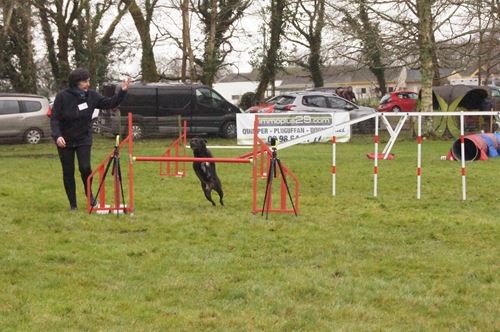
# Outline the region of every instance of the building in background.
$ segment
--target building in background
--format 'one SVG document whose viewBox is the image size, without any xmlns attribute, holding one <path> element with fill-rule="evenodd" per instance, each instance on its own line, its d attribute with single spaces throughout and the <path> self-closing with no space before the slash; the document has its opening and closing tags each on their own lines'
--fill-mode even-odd
<svg viewBox="0 0 500 332">
<path fill-rule="evenodd" d="M 351 86 L 358 99 L 379 98 L 380 96 L 375 76 L 366 68 L 358 68 L 354 66 L 332 66 L 324 69 L 323 73 L 324 83 L 324 88 L 333 88 Z M 255 92 L 258 85 L 258 71 L 247 73 L 228 74 L 220 78 L 214 85 L 214 89 L 230 102 L 238 104 L 242 95 L 247 92 Z M 275 83 L 275 93 L 268 89 L 266 96 L 277 95 L 281 93 L 309 89 L 314 87 L 309 74 L 304 68 L 292 67 L 278 74 Z M 421 76 L 419 70 L 402 67 L 389 69 L 385 71 L 386 84 L 388 92 L 400 90 L 419 91 L 421 87 Z M 478 79 L 478 70 L 465 70 L 441 69 L 441 76 L 449 85 L 460 84 L 477 85 Z M 500 70 L 490 75 L 489 85 L 493 82 L 500 82 Z"/>
</svg>

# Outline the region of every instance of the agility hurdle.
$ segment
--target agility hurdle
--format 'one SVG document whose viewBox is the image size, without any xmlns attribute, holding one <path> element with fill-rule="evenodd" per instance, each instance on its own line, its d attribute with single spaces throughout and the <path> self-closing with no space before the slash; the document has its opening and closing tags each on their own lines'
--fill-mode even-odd
<svg viewBox="0 0 500 332">
<path fill-rule="evenodd" d="M 183 156 L 181 157 L 187 157 L 186 151 L 187 133 L 187 121 L 183 121 L 182 132 L 179 129 L 179 136 L 166 150 L 162 155 L 162 157 L 171 157 L 173 153 L 175 157 Z M 186 174 L 186 163 L 179 164 L 179 162 L 174 162 L 173 168 L 170 161 L 160 161 L 159 165 L 160 169 L 159 172 L 160 176 L 177 177 L 184 177 Z M 180 115 L 179 117 L 179 124 L 180 122 Z"/>
<path fill-rule="evenodd" d="M 422 117 L 453 116 L 458 116 L 460 120 L 461 167 L 460 170 L 462 186 L 461 198 L 464 202 L 467 198 L 467 185 L 466 178 L 467 174 L 466 169 L 464 136 L 465 138 L 464 121 L 465 117 L 470 116 L 500 116 L 500 112 L 412 112 L 400 113 L 377 113 L 371 116 L 375 118 L 374 139 L 374 152 L 373 183 L 373 197 L 378 197 L 378 177 L 379 169 L 378 165 L 379 129 L 379 118 L 382 118 L 391 135 L 391 137 L 382 154 L 384 160 L 387 158 L 402 127 L 404 122 L 411 117 L 417 117 L 417 135 L 416 139 L 417 145 L 417 187 L 416 198 L 421 199 L 422 173 Z M 336 161 L 336 149 L 335 136 L 332 139 L 332 195 L 336 196 L 336 176 L 337 172 Z M 400 117 L 400 121 L 394 131 L 385 117 Z M 359 119 L 346 122 L 338 125 L 352 124 L 366 120 L 366 118 Z"/>
<path fill-rule="evenodd" d="M 121 211 L 132 214 L 134 212 L 133 175 L 133 162 L 159 162 L 168 164 L 160 164 L 160 175 L 183 177 L 186 173 L 185 162 L 206 162 L 227 163 L 252 164 L 252 176 L 253 180 L 252 191 L 252 213 L 263 212 L 264 208 L 260 209 L 257 207 L 258 203 L 258 180 L 262 178 L 263 170 L 263 165 L 269 165 L 272 152 L 262 140 L 258 138 L 258 117 L 255 118 L 254 127 L 254 141 L 252 154 L 234 158 L 205 158 L 187 157 L 185 152 L 186 132 L 186 123 L 184 123 L 184 128 L 178 139 L 160 157 L 142 156 L 134 156 L 133 151 L 132 114 L 128 114 L 128 135 L 119 145 L 119 151 L 127 144 L 128 146 L 128 163 L 129 167 L 128 180 L 129 187 L 128 188 L 129 198 L 128 207 L 120 203 L 120 184 L 117 176 L 113 177 L 114 183 L 114 191 L 115 203 L 111 206 L 105 204 L 105 186 L 102 180 L 104 172 L 104 167 L 113 155 L 108 156 L 87 179 L 88 186 L 87 201 L 87 209 L 90 214 L 93 211 Z M 299 185 L 297 177 L 285 166 L 282 164 L 285 176 L 289 175 L 295 184 L 294 199 L 295 210 L 291 209 L 287 206 L 286 187 L 282 178 L 280 182 L 279 204 L 279 207 L 273 207 L 272 203 L 273 201 L 271 193 L 267 199 L 268 202 L 266 212 L 289 213 L 294 213 L 298 212 Z M 91 208 L 91 189 L 92 179 L 98 174 L 102 175 L 99 182 L 103 185 L 101 190 L 102 196 L 99 197 L 99 206 Z M 176 163 L 172 173 L 170 164 L 172 162 Z M 184 146 L 184 151 L 180 152 L 180 145 Z M 176 154 L 173 156 L 169 155 L 172 153 Z"/>
</svg>

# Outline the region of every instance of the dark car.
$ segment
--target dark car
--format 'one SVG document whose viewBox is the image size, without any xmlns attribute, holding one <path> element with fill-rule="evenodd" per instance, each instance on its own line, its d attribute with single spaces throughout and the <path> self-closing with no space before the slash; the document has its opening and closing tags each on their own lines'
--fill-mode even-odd
<svg viewBox="0 0 500 332">
<path fill-rule="evenodd" d="M 218 93 L 209 87 L 201 85 L 153 83 L 155 84 L 134 84 L 129 86 L 127 97 L 118 108 L 111 110 L 101 110 L 99 117 L 99 124 L 102 134 L 116 134 L 125 132 L 128 112 L 133 114 L 133 133 L 135 138 L 141 138 L 146 136 L 167 135 L 174 135 L 178 133 L 180 125 L 187 120 L 187 134 L 215 134 L 228 138 L 236 138 L 236 113 L 242 112 L 239 108 L 228 102 Z M 105 85 L 101 90 L 102 94 L 108 96 L 113 95 L 117 90 L 117 85 Z"/>
</svg>

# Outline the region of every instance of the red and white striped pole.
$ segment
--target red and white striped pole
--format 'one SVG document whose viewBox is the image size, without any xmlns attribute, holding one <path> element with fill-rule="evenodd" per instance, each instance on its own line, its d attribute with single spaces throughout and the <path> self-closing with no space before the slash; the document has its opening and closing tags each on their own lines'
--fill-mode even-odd
<svg viewBox="0 0 500 332">
<path fill-rule="evenodd" d="M 133 120 L 132 113 L 128 113 L 128 150 L 129 156 L 128 154 L 129 175 L 128 173 L 129 179 L 129 203 L 128 201 L 130 215 L 134 213 L 134 184 L 133 161 L 133 132 L 132 128 Z"/>
<path fill-rule="evenodd" d="M 332 195 L 335 196 L 336 196 L 336 136 L 332 136 L 332 170 L 331 168 L 332 176 Z"/>
<path fill-rule="evenodd" d="M 463 112 L 461 112 L 460 117 L 460 128 L 461 134 L 460 138 L 461 144 L 461 163 L 462 183 L 462 200 L 466 201 L 466 175 L 465 160 L 465 156 L 464 125 L 464 116 Z"/>
<path fill-rule="evenodd" d="M 375 155 L 374 162 L 374 185 L 373 196 L 377 198 L 378 188 L 378 154 L 379 134 L 379 113 L 375 118 L 375 125 L 374 146 L 374 157 Z"/>
<path fill-rule="evenodd" d="M 421 198 L 421 152 L 422 138 L 422 131 L 421 127 L 422 121 L 422 116 L 420 115 L 418 116 L 417 125 L 417 177 L 417 199 Z"/>
</svg>

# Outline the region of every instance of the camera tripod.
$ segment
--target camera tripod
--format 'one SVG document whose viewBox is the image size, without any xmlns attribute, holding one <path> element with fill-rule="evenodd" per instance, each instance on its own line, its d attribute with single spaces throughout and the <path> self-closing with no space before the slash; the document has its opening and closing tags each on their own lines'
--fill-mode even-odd
<svg viewBox="0 0 500 332">
<path fill-rule="evenodd" d="M 271 138 L 272 155 L 267 176 L 266 188 L 262 210 L 261 217 L 266 211 L 266 221 L 268 218 L 268 213 L 271 208 L 271 201 L 270 197 L 272 189 L 273 178 L 277 177 L 277 166 L 280 173 L 287 191 L 294 213 L 297 217 L 297 211 L 292 198 L 283 168 L 280 160 L 277 156 L 276 142 L 276 138 Z"/>
<path fill-rule="evenodd" d="M 101 180 L 95 197 L 92 197 L 91 208 L 88 214 L 91 214 L 93 210 L 97 203 L 99 195 L 103 186 L 105 182 L 106 177 L 112 164 L 112 170 L 111 174 L 115 177 L 115 195 L 116 195 L 116 189 L 119 182 L 121 193 L 121 197 L 123 204 L 123 212 L 126 214 L 124 193 L 122 179 L 122 174 L 120 165 L 119 146 L 119 135 L 117 135 L 113 153 L 107 164 Z M 119 200 L 119 196 L 117 197 L 115 196 L 115 202 Z M 119 215 L 119 210 L 117 210 L 117 218 Z M 118 203 L 118 209 L 120 206 L 119 202 Z"/>
</svg>

